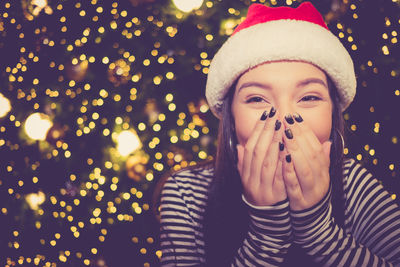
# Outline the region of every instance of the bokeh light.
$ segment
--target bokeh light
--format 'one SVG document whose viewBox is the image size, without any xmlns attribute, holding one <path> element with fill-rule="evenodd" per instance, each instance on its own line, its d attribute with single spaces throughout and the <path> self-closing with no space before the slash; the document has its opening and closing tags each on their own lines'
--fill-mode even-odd
<svg viewBox="0 0 400 267">
<path fill-rule="evenodd" d="M 184 12 L 189 12 L 195 9 L 197 9 L 201 7 L 203 3 L 203 0 L 172 0 L 175 6 L 180 10 Z"/>
<path fill-rule="evenodd" d="M 39 193 L 31 193 L 25 196 L 26 200 L 29 205 L 29 207 L 33 210 L 37 210 L 41 204 L 45 201 L 45 194 L 41 191 L 37 192 Z"/>
<path fill-rule="evenodd" d="M 25 123 L 25 131 L 28 136 L 32 139 L 37 140 L 45 140 L 47 134 L 49 130 L 52 126 L 53 124 L 51 120 L 50 121 L 49 116 L 48 116 L 42 113 L 34 113 L 30 115 L 29 115 Z"/>
<path fill-rule="evenodd" d="M 9 99 L 7 99 L 4 95 L 0 93 L 0 118 L 1 118 L 7 115 L 8 111 L 9 113 L 11 109 L 11 105 Z"/>
<path fill-rule="evenodd" d="M 123 156 L 126 156 L 132 153 L 141 147 L 142 145 L 137 133 L 132 130 L 125 130 L 127 131 L 123 131 L 118 135 L 117 140 L 118 146 L 117 144 L 117 149 L 119 153 Z"/>
</svg>

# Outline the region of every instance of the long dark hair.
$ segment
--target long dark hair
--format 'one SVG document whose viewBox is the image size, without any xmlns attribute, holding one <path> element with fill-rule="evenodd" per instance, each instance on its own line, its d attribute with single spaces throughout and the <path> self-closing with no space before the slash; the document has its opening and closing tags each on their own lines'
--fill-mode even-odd
<svg viewBox="0 0 400 267">
<path fill-rule="evenodd" d="M 248 231 L 249 220 L 246 208 L 241 198 L 242 190 L 242 186 L 239 174 L 236 166 L 237 158 L 237 152 L 236 148 L 237 142 L 234 120 L 231 110 L 231 106 L 236 86 L 232 86 L 225 98 L 222 105 L 218 136 L 218 144 L 215 164 L 214 179 L 210 187 L 204 222 L 204 234 L 207 266 L 228 266 L 245 238 Z M 330 156 L 330 174 L 333 192 L 332 197 L 333 215 L 336 221 L 343 226 L 344 222 L 343 168 L 343 155 L 344 143 L 343 138 L 344 126 L 344 122 L 340 105 L 340 98 L 334 84 L 327 74 L 329 93 L 333 104 L 332 117 L 332 129 L 330 137 L 332 144 Z"/>
</svg>

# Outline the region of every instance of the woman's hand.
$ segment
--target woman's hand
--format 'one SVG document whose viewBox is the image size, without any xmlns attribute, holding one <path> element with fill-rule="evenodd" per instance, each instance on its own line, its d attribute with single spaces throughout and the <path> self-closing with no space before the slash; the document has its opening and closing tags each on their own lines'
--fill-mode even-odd
<svg viewBox="0 0 400 267">
<path fill-rule="evenodd" d="M 289 198 L 290 208 L 293 210 L 303 210 L 311 207 L 319 202 L 326 194 L 329 188 L 330 178 L 329 173 L 331 141 L 327 141 L 321 144 L 311 129 L 303 122 L 296 123 L 289 119 L 294 124 L 289 124 L 286 120 L 284 123 L 285 127 L 284 142 L 287 153 L 286 159 L 283 164 L 283 176 L 287 194 Z"/>
<path fill-rule="evenodd" d="M 244 147 L 240 143 L 237 147 L 238 153 L 238 168 L 241 178 L 244 190 L 245 199 L 251 204 L 257 206 L 265 206 L 272 205 L 287 198 L 282 173 L 282 164 L 283 160 L 279 158 L 280 150 L 279 148 L 283 133 L 283 128 L 280 121 L 276 120 L 274 115 L 268 117 L 276 112 L 274 111 L 264 120 L 260 119 L 257 123 L 252 134 Z M 262 114 L 265 117 L 267 113 Z"/>
</svg>

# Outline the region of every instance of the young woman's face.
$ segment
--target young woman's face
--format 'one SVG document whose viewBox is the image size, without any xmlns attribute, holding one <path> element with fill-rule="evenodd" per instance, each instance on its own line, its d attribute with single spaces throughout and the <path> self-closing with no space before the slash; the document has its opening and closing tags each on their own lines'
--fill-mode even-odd
<svg viewBox="0 0 400 267">
<path fill-rule="evenodd" d="M 321 143 L 325 142 L 329 139 L 332 125 L 332 112 L 333 108 L 329 93 L 326 74 L 320 69 L 309 63 L 298 61 L 275 61 L 261 64 L 245 73 L 240 77 L 236 85 L 231 109 L 234 117 L 237 137 L 240 144 L 245 145 L 252 132 L 255 125 L 265 110 L 270 110 L 272 106 L 278 109 L 274 119 L 278 118 L 282 121 L 285 115 L 297 113 L 301 115 L 304 120 L 312 130 Z"/>
</svg>

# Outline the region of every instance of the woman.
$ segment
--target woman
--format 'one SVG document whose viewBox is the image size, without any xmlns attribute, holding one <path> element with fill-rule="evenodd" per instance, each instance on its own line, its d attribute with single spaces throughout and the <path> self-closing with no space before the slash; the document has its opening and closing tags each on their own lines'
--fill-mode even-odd
<svg viewBox="0 0 400 267">
<path fill-rule="evenodd" d="M 165 266 L 314 266 L 400 266 L 400 209 L 375 178 L 352 159 L 343 160 L 343 112 L 354 98 L 356 85 L 353 63 L 348 53 L 337 38 L 328 30 L 321 16 L 311 3 L 305 1 L 297 8 L 282 7 L 272 8 L 257 4 L 250 6 L 247 17 L 216 54 L 211 64 L 206 87 L 206 96 L 212 111 L 220 120 L 218 150 L 215 163 L 203 164 L 177 173 L 168 178 L 163 188 L 161 199 L 161 263 Z"/>
</svg>

